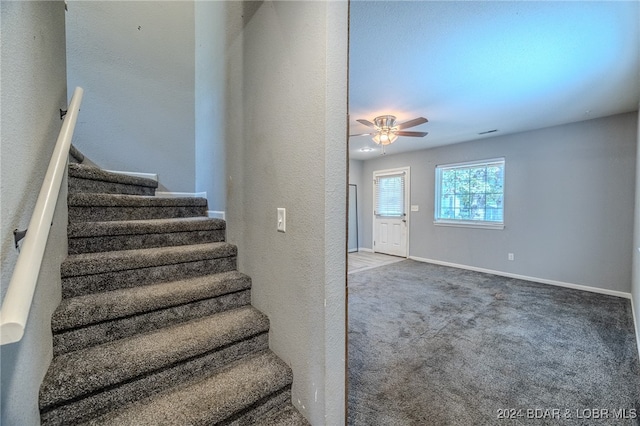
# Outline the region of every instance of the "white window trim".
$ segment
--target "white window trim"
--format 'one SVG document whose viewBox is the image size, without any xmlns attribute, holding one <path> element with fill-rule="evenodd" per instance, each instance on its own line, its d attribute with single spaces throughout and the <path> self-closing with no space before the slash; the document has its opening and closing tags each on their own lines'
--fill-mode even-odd
<svg viewBox="0 0 640 426">
<path fill-rule="evenodd" d="M 448 219 L 436 219 L 437 213 L 440 210 L 441 180 L 438 175 L 438 171 L 463 167 L 469 167 L 498 162 L 503 162 L 506 171 L 506 160 L 505 157 L 498 157 L 496 158 L 455 163 L 440 165 L 436 165 L 434 170 L 435 180 L 434 221 L 434 225 L 439 226 L 471 228 L 503 230 L 505 226 L 504 222 L 505 206 L 504 188 L 506 187 L 506 172 L 503 177 L 503 222 L 476 221 L 452 220 Z"/>
<path fill-rule="evenodd" d="M 494 222 L 472 221 L 456 221 L 446 220 L 433 220 L 434 225 L 438 226 L 457 227 L 470 228 L 493 229 L 502 230 L 505 228 L 504 223 Z"/>
</svg>

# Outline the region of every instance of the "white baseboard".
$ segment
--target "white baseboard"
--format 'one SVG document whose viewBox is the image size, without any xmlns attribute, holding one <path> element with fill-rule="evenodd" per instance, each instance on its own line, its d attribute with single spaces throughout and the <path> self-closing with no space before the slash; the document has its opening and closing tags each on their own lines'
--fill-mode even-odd
<svg viewBox="0 0 640 426">
<path fill-rule="evenodd" d="M 182 197 L 195 197 L 206 198 L 207 194 L 206 192 L 193 193 L 183 192 L 170 192 L 156 191 L 156 196 L 161 197 L 175 198 Z"/>
<path fill-rule="evenodd" d="M 226 215 L 225 211 L 212 211 L 211 210 L 207 211 L 208 218 L 216 218 L 226 220 Z"/>
<path fill-rule="evenodd" d="M 358 251 L 367 252 L 373 253 L 373 249 L 360 247 L 359 249 L 358 247 Z"/>
<path fill-rule="evenodd" d="M 158 175 L 153 173 L 132 172 L 126 171 L 104 170 L 111 173 L 127 175 L 137 177 L 149 179 L 153 180 L 157 182 L 158 180 Z"/>
<path fill-rule="evenodd" d="M 435 264 L 480 272 L 518 279 L 546 284 L 596 293 L 631 299 L 631 294 L 624 292 L 576 284 L 541 278 L 527 276 L 500 271 L 447 262 L 413 256 L 409 256 L 410 259 L 422 262 Z"/>
</svg>

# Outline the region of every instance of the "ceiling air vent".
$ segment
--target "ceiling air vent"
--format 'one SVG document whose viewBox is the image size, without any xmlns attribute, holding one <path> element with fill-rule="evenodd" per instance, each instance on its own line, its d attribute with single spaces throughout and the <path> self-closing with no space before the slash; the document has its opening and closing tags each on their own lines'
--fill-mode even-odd
<svg viewBox="0 0 640 426">
<path fill-rule="evenodd" d="M 478 135 L 483 135 L 496 132 L 499 130 L 496 129 L 492 129 L 494 130 L 490 130 L 478 133 Z"/>
</svg>

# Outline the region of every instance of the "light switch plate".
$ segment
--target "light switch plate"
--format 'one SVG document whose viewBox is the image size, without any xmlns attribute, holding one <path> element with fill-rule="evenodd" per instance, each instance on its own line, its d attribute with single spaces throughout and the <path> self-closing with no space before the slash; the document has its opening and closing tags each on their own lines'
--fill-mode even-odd
<svg viewBox="0 0 640 426">
<path fill-rule="evenodd" d="M 419 205 L 411 205 L 411 210 L 412 212 L 416 212 L 419 211 Z"/>
<path fill-rule="evenodd" d="M 277 231 L 280 232 L 286 232 L 286 209 L 284 208 L 277 208 Z"/>
</svg>

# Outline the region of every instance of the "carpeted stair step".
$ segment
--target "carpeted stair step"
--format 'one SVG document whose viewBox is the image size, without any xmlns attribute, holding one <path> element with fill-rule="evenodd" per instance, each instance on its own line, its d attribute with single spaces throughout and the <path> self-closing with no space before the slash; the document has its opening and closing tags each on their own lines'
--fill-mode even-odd
<svg viewBox="0 0 640 426">
<path fill-rule="evenodd" d="M 236 246 L 225 242 L 180 246 L 79 254 L 69 256 L 61 263 L 62 291 L 62 298 L 76 297 L 87 294 L 162 282 L 235 270 L 237 250 Z"/>
<path fill-rule="evenodd" d="M 166 246 L 172 246 L 224 241 L 226 224 L 224 220 L 205 217 L 191 217 L 191 218 L 93 222 L 77 222 L 68 224 L 68 240 L 69 254 L 73 254 L 119 250 L 125 250 Z"/>
<path fill-rule="evenodd" d="M 121 194 L 144 195 L 153 196 L 158 185 L 156 180 L 119 173 L 109 172 L 94 166 L 78 164 L 69 164 L 68 169 L 68 190 L 70 194 L 77 193 L 102 193 Z"/>
<path fill-rule="evenodd" d="M 40 407 L 42 424 L 72 424 L 106 413 L 126 404 L 157 393 L 163 390 L 195 379 L 200 373 L 213 371 L 250 354 L 267 350 L 269 321 L 266 316 L 251 306 L 247 306 L 152 332 L 61 355 L 54 358 L 40 389 Z M 243 371 L 245 375 L 252 376 L 259 371 Z M 264 376 L 271 382 L 278 383 L 277 378 Z M 285 381 L 292 382 L 288 373 Z M 263 384 L 270 389 L 274 384 Z M 244 380 L 257 380 L 253 377 Z"/>
<path fill-rule="evenodd" d="M 52 316 L 54 355 L 66 353 L 164 327 L 250 304 L 250 293 L 251 281 L 249 277 L 236 271 L 222 273 L 181 280 L 86 295 L 63 300 Z"/>
<path fill-rule="evenodd" d="M 210 425 L 219 424 L 242 425 L 253 424 L 264 425 L 258 413 L 262 412 L 269 413 L 275 408 L 274 399 L 278 405 L 289 400 L 292 377 L 291 369 L 274 354 L 267 350 L 262 353 L 238 362 L 200 381 L 186 385 L 138 402 L 117 412 L 110 413 L 87 424 L 92 425 L 156 425 L 160 426 L 179 425 Z"/>
<path fill-rule="evenodd" d="M 138 220 L 206 216 L 207 202 L 206 198 L 190 197 L 157 197 L 111 194 L 76 193 L 68 195 L 69 223 L 78 222 L 115 221 L 126 220 Z"/>
</svg>

